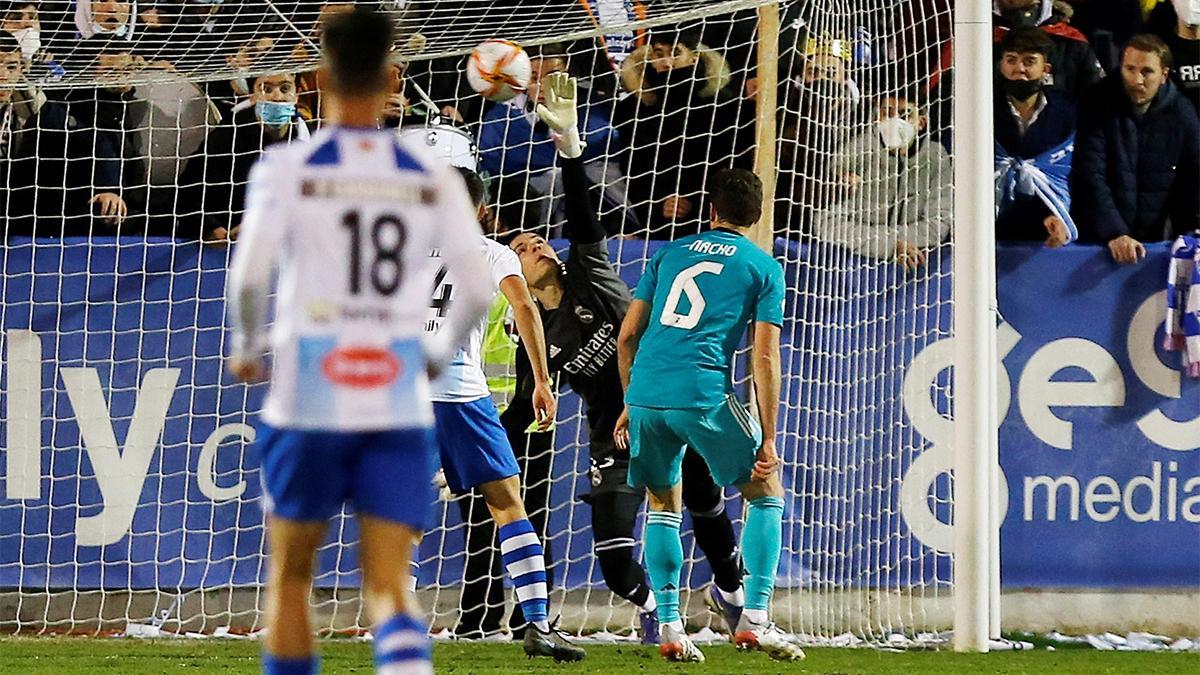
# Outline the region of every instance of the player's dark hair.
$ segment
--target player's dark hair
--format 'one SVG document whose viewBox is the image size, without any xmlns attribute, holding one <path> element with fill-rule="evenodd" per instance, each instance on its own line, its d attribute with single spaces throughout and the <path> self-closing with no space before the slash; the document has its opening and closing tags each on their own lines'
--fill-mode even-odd
<svg viewBox="0 0 1200 675">
<path fill-rule="evenodd" d="M 331 77 L 330 89 L 336 94 L 346 96 L 367 96 L 376 94 L 386 88 L 390 52 L 394 43 L 395 35 L 393 23 L 387 16 L 370 9 L 356 8 L 352 11 L 338 14 L 332 17 L 325 23 L 322 38 L 322 47 L 326 64 Z"/>
<path fill-rule="evenodd" d="M 724 169 L 717 174 L 710 188 L 708 197 L 720 220 L 739 227 L 749 227 L 758 221 L 762 214 L 763 200 L 763 189 L 761 181 L 754 173 L 743 169 Z"/>
<path fill-rule="evenodd" d="M 486 198 L 486 187 L 480 176 L 475 172 L 469 169 L 462 167 L 454 167 L 462 177 L 473 205 L 478 208 L 483 204 Z"/>
<path fill-rule="evenodd" d="M 999 43 L 999 51 L 1001 55 L 1005 53 L 1030 54 L 1041 54 L 1044 58 L 1049 59 L 1054 48 L 1054 44 L 1050 37 L 1039 28 L 1031 26 L 1024 26 L 1011 29 L 1002 37 Z"/>
</svg>

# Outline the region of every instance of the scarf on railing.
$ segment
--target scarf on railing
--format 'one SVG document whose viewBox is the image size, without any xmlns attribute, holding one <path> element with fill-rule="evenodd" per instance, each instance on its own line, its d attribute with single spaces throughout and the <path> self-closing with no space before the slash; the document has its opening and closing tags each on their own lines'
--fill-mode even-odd
<svg viewBox="0 0 1200 675">
<path fill-rule="evenodd" d="M 1165 347 L 1168 351 L 1182 351 L 1184 371 L 1191 377 L 1200 377 L 1200 232 L 1180 236 L 1172 245 L 1167 284 L 1167 307 Z"/>
</svg>

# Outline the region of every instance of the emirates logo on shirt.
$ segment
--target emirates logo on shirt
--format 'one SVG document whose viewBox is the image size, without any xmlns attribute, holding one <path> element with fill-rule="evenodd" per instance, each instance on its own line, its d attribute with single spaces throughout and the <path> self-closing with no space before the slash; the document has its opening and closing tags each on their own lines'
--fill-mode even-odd
<svg viewBox="0 0 1200 675">
<path fill-rule="evenodd" d="M 356 389 L 368 389 L 380 387 L 390 384 L 398 378 L 402 370 L 402 365 L 399 359 L 389 351 L 375 347 L 343 347 L 331 351 L 324 359 L 322 365 L 323 373 L 328 380 L 339 385 Z"/>
</svg>

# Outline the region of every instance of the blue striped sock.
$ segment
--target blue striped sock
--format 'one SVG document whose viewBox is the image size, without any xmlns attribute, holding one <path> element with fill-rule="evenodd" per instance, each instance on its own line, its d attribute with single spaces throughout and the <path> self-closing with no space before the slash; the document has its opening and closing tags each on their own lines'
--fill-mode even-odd
<svg viewBox="0 0 1200 675">
<path fill-rule="evenodd" d="M 525 619 L 529 622 L 536 624 L 547 621 L 548 615 L 548 591 L 542 545 L 528 519 L 522 519 L 503 526 L 499 529 L 500 547 L 504 564 L 512 582 Z"/>
<path fill-rule="evenodd" d="M 432 674 L 431 652 L 432 648 L 427 629 L 423 622 L 410 615 L 401 613 L 395 615 L 378 626 L 375 631 L 373 647 L 377 675 L 384 675 L 392 673 L 417 675 L 427 673 Z"/>
<path fill-rule="evenodd" d="M 320 659 L 315 653 L 307 657 L 291 658 L 276 657 L 263 650 L 261 658 L 263 675 L 316 675 L 320 670 Z"/>
<path fill-rule="evenodd" d="M 774 589 L 782 545 L 782 518 L 784 503 L 783 498 L 766 496 L 750 501 L 742 534 L 743 557 L 748 574 L 745 584 L 745 609 L 767 611 Z"/>
<path fill-rule="evenodd" d="M 661 624 L 680 621 L 679 604 L 679 588 L 683 562 L 683 554 L 679 531 L 682 520 L 682 514 L 662 511 L 652 511 L 646 517 L 644 553 L 648 573 L 657 605 L 657 613 Z"/>
</svg>

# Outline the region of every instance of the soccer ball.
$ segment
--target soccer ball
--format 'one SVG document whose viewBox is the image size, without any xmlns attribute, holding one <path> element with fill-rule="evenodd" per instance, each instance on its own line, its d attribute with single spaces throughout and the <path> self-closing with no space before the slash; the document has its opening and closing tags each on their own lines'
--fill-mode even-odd
<svg viewBox="0 0 1200 675">
<path fill-rule="evenodd" d="M 471 53 L 467 63 L 466 73 L 469 84 L 475 91 L 489 100 L 498 101 L 507 101 L 526 89 L 531 75 L 530 58 L 520 45 L 506 40 L 492 39 L 479 44 Z"/>
</svg>

